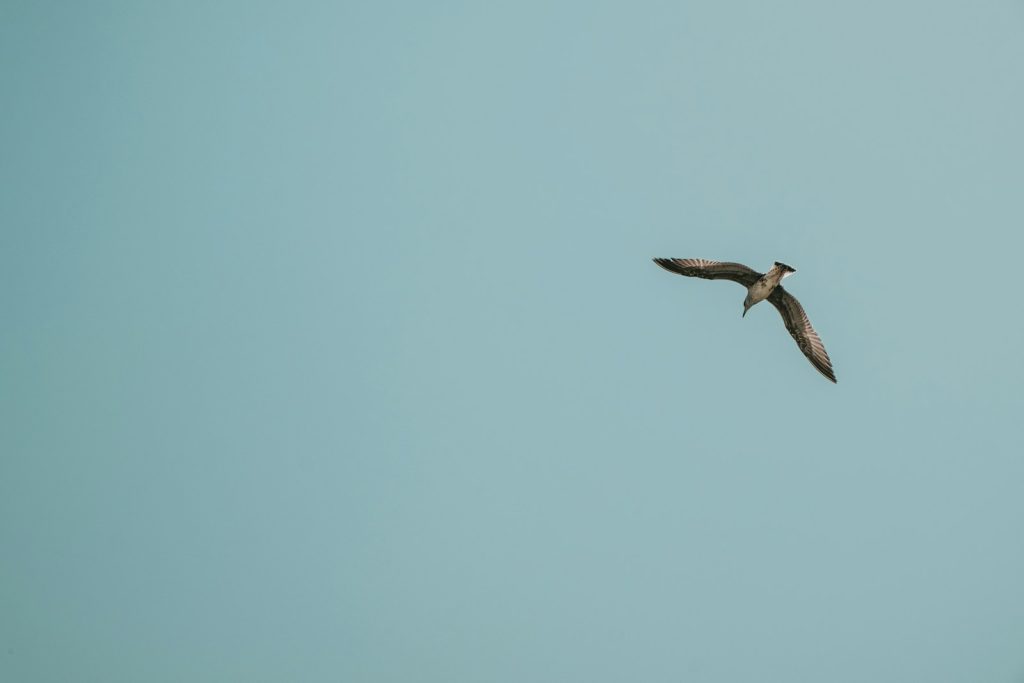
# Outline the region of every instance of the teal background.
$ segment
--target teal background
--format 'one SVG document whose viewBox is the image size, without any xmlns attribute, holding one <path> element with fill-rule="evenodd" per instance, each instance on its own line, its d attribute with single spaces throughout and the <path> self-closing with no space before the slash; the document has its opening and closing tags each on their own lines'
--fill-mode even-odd
<svg viewBox="0 0 1024 683">
<path fill-rule="evenodd" d="M 4 2 L 0 6 L 0 679 L 4 681 L 690 681 L 967 682 L 1024 680 L 1024 455 L 1019 271 L 1024 244 L 1024 6 L 1019 2 L 349 2 Z M 802 300 L 832 357 L 840 384 L 825 382 L 801 355 L 768 304 L 741 319 L 743 290 L 730 283 L 682 279 L 653 266 L 654 255 L 737 260 L 762 270 L 778 259 L 798 268 L 786 286 Z"/>
</svg>

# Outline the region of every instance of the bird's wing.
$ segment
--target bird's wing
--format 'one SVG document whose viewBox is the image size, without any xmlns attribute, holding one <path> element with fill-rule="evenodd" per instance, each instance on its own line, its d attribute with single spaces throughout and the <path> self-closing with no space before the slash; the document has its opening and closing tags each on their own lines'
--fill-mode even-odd
<svg viewBox="0 0 1024 683">
<path fill-rule="evenodd" d="M 787 291 L 780 285 L 773 290 L 768 299 L 779 311 L 787 329 L 794 339 L 801 350 L 815 368 L 835 384 L 836 380 L 829 357 L 820 338 L 812 326 L 803 308 L 796 298 Z"/>
<path fill-rule="evenodd" d="M 731 262 L 720 262 L 711 260 L 701 259 L 655 258 L 654 262 L 663 268 L 672 272 L 686 276 L 708 279 L 727 279 L 739 283 L 748 288 L 760 278 L 762 274 L 742 264 Z"/>
</svg>

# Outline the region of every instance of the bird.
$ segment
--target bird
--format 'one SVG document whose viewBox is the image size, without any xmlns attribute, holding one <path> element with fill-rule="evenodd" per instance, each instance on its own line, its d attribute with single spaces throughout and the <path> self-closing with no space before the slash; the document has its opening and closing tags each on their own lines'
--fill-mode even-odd
<svg viewBox="0 0 1024 683">
<path fill-rule="evenodd" d="M 743 318 L 750 308 L 765 299 L 772 303 L 781 315 L 786 328 L 810 362 L 819 372 L 833 383 L 837 382 L 830 359 L 820 338 L 798 300 L 781 286 L 781 280 L 795 272 L 794 268 L 778 261 L 765 273 L 761 273 L 743 264 L 702 259 L 653 258 L 657 265 L 671 272 L 686 276 L 707 279 L 727 279 L 738 283 L 747 288 L 747 295 L 743 303 Z"/>
</svg>

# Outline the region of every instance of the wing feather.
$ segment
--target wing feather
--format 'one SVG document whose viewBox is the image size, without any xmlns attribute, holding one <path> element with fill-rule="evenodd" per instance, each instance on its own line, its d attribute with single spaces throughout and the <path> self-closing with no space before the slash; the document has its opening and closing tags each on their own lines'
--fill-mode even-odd
<svg viewBox="0 0 1024 683">
<path fill-rule="evenodd" d="M 702 259 L 654 258 L 654 262 L 662 268 L 681 275 L 706 279 L 725 279 L 734 281 L 748 288 L 760 278 L 762 274 L 742 264 L 731 262 L 724 262 Z"/>
<path fill-rule="evenodd" d="M 780 285 L 773 290 L 768 299 L 780 313 L 787 329 L 801 350 L 815 368 L 833 383 L 837 382 L 829 357 L 819 336 L 812 326 L 803 308 L 797 299 Z"/>
</svg>

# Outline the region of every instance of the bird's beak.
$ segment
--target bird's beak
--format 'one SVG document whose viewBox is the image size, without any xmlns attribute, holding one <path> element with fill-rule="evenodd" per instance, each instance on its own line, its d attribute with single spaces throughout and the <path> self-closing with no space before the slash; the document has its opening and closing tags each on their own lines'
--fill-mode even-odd
<svg viewBox="0 0 1024 683">
<path fill-rule="evenodd" d="M 743 311 L 743 313 L 741 317 L 745 317 L 745 315 L 748 310 L 749 309 L 745 307 Z"/>
</svg>

